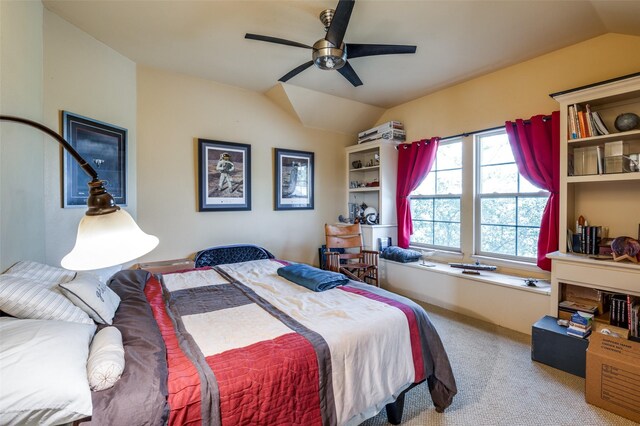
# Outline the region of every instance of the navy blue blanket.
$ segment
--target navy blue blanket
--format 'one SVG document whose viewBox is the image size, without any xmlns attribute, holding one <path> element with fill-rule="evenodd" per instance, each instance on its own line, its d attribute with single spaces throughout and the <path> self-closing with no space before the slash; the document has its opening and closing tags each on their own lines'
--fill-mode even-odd
<svg viewBox="0 0 640 426">
<path fill-rule="evenodd" d="M 317 292 L 328 290 L 340 285 L 346 285 L 350 280 L 344 275 L 339 273 L 323 270 L 304 264 L 292 264 L 287 266 L 279 268 L 277 271 L 278 275 L 283 277 L 290 281 Z"/>
</svg>

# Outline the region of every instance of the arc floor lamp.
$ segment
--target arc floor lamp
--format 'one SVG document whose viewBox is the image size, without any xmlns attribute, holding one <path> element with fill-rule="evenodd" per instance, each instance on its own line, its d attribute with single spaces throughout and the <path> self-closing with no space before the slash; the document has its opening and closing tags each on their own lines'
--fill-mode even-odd
<svg viewBox="0 0 640 426">
<path fill-rule="evenodd" d="M 75 246 L 62 260 L 61 264 L 64 268 L 77 271 L 99 269 L 121 264 L 137 258 L 151 251 L 158 245 L 159 241 L 157 237 L 144 233 L 128 213 L 116 205 L 112 195 L 107 192 L 97 173 L 64 138 L 51 129 L 37 122 L 19 117 L 4 115 L 0 115 L 0 121 L 9 121 L 19 123 L 36 128 L 50 136 L 61 144 L 72 156 L 79 163 L 81 167 L 92 179 L 88 184 L 90 191 L 87 201 L 88 208 L 84 216 L 79 223 Z"/>
</svg>

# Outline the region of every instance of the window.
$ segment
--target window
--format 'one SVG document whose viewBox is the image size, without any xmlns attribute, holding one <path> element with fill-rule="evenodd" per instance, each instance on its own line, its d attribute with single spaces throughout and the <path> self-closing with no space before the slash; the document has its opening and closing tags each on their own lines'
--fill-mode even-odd
<svg viewBox="0 0 640 426">
<path fill-rule="evenodd" d="M 414 233 L 411 237 L 411 245 L 465 253 L 468 260 L 475 255 L 516 260 L 534 263 L 537 255 L 537 242 L 542 214 L 548 198 L 548 192 L 533 186 L 519 173 L 504 128 L 493 131 L 441 141 L 432 171 L 411 195 L 411 205 Z M 464 158 L 469 167 L 462 167 Z"/>
<path fill-rule="evenodd" d="M 462 139 L 454 139 L 440 144 L 432 170 L 420 185 L 411 195 L 410 202 L 414 232 L 411 238 L 412 244 L 428 246 L 451 250 L 460 251 L 460 224 L 461 220 L 460 211 L 460 203 L 462 192 Z"/>
<path fill-rule="evenodd" d="M 507 133 L 503 130 L 476 135 L 477 162 L 476 211 L 476 245 L 475 250 L 476 254 L 525 260 L 534 260 L 537 256 L 537 243 L 542 215 L 549 194 L 528 182 L 518 171 L 509 143 Z"/>
</svg>

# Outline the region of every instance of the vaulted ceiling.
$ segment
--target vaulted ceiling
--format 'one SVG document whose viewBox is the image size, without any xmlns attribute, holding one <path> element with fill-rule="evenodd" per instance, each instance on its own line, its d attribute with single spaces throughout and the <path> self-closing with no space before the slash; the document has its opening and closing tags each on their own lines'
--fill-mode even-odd
<svg viewBox="0 0 640 426">
<path fill-rule="evenodd" d="M 416 54 L 378 56 L 355 58 L 349 61 L 364 84 L 356 88 L 338 73 L 310 67 L 287 82 L 291 85 L 379 107 L 387 108 L 481 75 L 608 32 L 640 35 L 640 1 L 595 0 L 591 1 L 537 0 L 488 1 L 484 0 L 439 1 L 357 0 L 344 39 L 348 43 L 410 44 L 418 46 Z M 310 45 L 325 35 L 324 28 L 318 17 L 324 9 L 335 8 L 337 1 L 275 0 L 249 1 L 183 1 L 44 0 L 45 7 L 137 63 L 187 74 L 264 93 L 270 91 L 282 76 L 295 67 L 311 59 L 311 50 L 245 39 L 245 33 L 254 33 L 291 40 Z"/>
</svg>

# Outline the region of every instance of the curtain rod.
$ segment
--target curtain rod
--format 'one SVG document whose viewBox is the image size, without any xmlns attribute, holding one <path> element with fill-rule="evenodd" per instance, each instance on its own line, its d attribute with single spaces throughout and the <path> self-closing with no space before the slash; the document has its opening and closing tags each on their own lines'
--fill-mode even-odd
<svg viewBox="0 0 640 426">
<path fill-rule="evenodd" d="M 440 138 L 441 141 L 455 138 L 464 137 L 474 134 L 487 132 L 500 129 L 505 127 L 503 124 L 502 126 L 498 126 L 467 132 Z M 551 119 L 552 115 L 546 115 L 542 118 L 545 122 Z M 530 124 L 532 120 L 523 120 L 525 124 Z M 399 149 L 397 145 L 395 149 Z"/>
<path fill-rule="evenodd" d="M 477 130 L 466 132 L 461 133 L 440 138 L 441 141 L 444 140 L 456 138 L 461 137 L 466 137 L 473 134 L 482 133 L 500 129 L 506 127 L 504 125 L 498 126 Z M 543 117 L 543 121 L 547 121 L 551 119 L 551 115 L 547 115 Z M 528 120 L 524 120 L 524 123 L 528 124 L 532 121 Z"/>
</svg>

